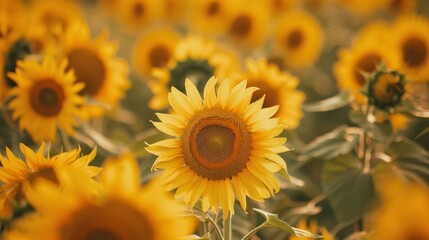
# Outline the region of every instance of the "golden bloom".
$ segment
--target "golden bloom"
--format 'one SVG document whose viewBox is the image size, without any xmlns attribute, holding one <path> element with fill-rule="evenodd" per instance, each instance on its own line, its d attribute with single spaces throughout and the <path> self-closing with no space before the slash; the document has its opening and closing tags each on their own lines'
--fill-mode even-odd
<svg viewBox="0 0 429 240">
<path fill-rule="evenodd" d="M 302 10 L 291 10 L 284 13 L 279 19 L 275 28 L 274 45 L 284 53 L 286 65 L 292 68 L 299 68 L 308 66 L 314 63 L 318 58 L 322 50 L 324 39 L 324 35 L 322 27 L 316 18 Z"/>
<path fill-rule="evenodd" d="M 0 156 L 0 160 L 2 167 L 0 167 L 0 180 L 6 184 L 2 188 L 5 194 L 1 197 L 0 206 L 0 213 L 3 218 L 12 216 L 12 203 L 15 202 L 19 204 L 23 204 L 27 198 L 26 194 L 26 190 L 34 187 L 34 183 L 39 179 L 44 179 L 58 186 L 62 186 L 63 182 L 58 177 L 59 171 L 71 171 L 88 179 L 97 175 L 101 169 L 97 167 L 87 166 L 94 158 L 96 154 L 96 149 L 87 155 L 79 157 L 81 150 L 80 148 L 65 152 L 52 156 L 44 157 L 45 145 L 46 144 L 42 143 L 39 149 L 35 152 L 23 144 L 20 144 L 20 148 L 24 156 L 25 162 L 13 154 L 8 147 L 6 150 L 6 157 Z M 91 184 L 91 182 L 86 181 L 86 184 Z"/>
<path fill-rule="evenodd" d="M 41 64 L 31 60 L 19 61 L 16 73 L 9 74 L 10 78 L 16 82 L 17 86 L 11 91 L 11 95 L 16 97 L 8 104 L 12 111 L 12 119 L 19 119 L 19 126 L 21 130 L 26 130 L 37 143 L 45 140 L 56 141 L 57 128 L 63 129 L 67 134 L 72 135 L 77 124 L 77 119 L 83 99 L 78 93 L 83 87 L 81 83 L 76 83 L 74 75 L 71 71 L 66 71 L 67 61 L 63 60 L 60 64 L 56 63 L 53 59 L 46 57 Z"/>
<path fill-rule="evenodd" d="M 387 6 L 396 13 L 406 13 L 415 11 L 416 5 L 416 0 L 391 0 L 387 1 Z"/>
<path fill-rule="evenodd" d="M 226 32 L 229 37 L 241 46 L 252 47 L 263 45 L 268 28 L 267 27 L 269 23 L 269 10 L 265 1 L 229 1 L 226 7 L 226 28 Z"/>
<path fill-rule="evenodd" d="M 193 232 L 193 222 L 188 218 L 178 217 L 182 209 L 181 205 L 174 201 L 159 185 L 155 180 L 145 186 L 140 186 L 139 176 L 140 172 L 134 158 L 126 154 L 119 159 L 107 161 L 104 166 L 101 175 L 101 184 L 103 188 L 100 194 L 92 194 L 90 186 L 86 185 L 80 178 L 72 175 L 63 174 L 64 181 L 69 183 L 63 191 L 59 191 L 48 183 L 40 181 L 33 190 L 27 193 L 29 201 L 36 210 L 36 215 L 31 216 L 31 220 L 23 218 L 32 224 L 22 224 L 14 229 L 16 233 L 21 233 L 22 239 L 78 240 L 94 239 L 139 240 L 143 239 L 160 240 L 178 240 L 185 235 Z"/>
<path fill-rule="evenodd" d="M 168 94 L 170 87 L 174 86 L 180 90 L 184 90 L 184 83 L 186 78 L 190 78 L 198 87 L 201 92 L 205 84 L 212 75 L 223 78 L 232 74 L 238 68 L 239 62 L 238 58 L 233 52 L 221 47 L 214 42 L 200 37 L 192 36 L 188 36 L 177 44 L 171 63 L 164 68 L 154 69 L 152 73 L 155 79 L 148 84 L 154 95 L 149 104 L 152 109 L 159 110 L 168 107 Z"/>
<path fill-rule="evenodd" d="M 137 72 L 141 76 L 139 77 L 143 79 L 147 78 L 153 68 L 160 68 L 165 67 L 168 63 L 172 61 L 177 43 L 180 39 L 180 35 L 176 31 L 171 28 L 156 28 L 148 31 L 143 35 L 139 38 L 135 44 L 132 57 L 134 66 Z"/>
<path fill-rule="evenodd" d="M 398 19 L 394 27 L 394 33 L 391 38 L 392 40 L 392 50 L 397 58 L 398 58 L 400 70 L 405 73 L 410 80 L 421 81 L 427 81 L 429 73 L 429 21 L 425 18 L 413 15 L 408 15 Z"/>
<path fill-rule="evenodd" d="M 426 186 L 423 186 L 418 183 L 405 182 L 405 180 L 391 179 L 388 181 L 384 181 L 380 189 L 381 193 L 381 207 L 377 210 L 374 221 L 374 232 L 371 234 L 369 239 L 378 240 L 385 239 L 398 240 L 421 239 L 429 239 L 429 221 L 427 217 L 429 213 L 429 192 Z"/>
<path fill-rule="evenodd" d="M 319 227 L 316 221 L 310 221 L 308 225 L 307 222 L 308 221 L 304 218 L 300 220 L 297 227 L 298 228 L 302 230 L 306 230 L 312 233 L 317 234 L 321 233 L 320 234 L 324 240 L 334 240 L 334 238 L 325 227 Z M 310 240 L 315 238 L 304 237 L 299 236 L 292 236 L 288 239 L 291 240 Z"/>
<path fill-rule="evenodd" d="M 279 184 L 273 173 L 280 172 L 287 175 L 285 162 L 278 154 L 290 150 L 284 146 L 286 139 L 277 137 L 283 130 L 283 126 L 279 124 L 277 118 L 270 118 L 276 113 L 278 106 L 267 108 L 262 108 L 264 97 L 250 104 L 255 87 L 246 88 L 247 81 L 243 81 L 234 87 L 230 86 L 229 81 L 222 81 L 216 93 L 215 86 L 218 80 L 214 77 L 208 81 L 204 91 L 204 101 L 201 97 L 197 89 L 188 79 L 185 83 L 186 95 L 174 88 L 169 95 L 169 101 L 174 111 L 174 114 L 156 114 L 162 122 L 154 122 L 155 127 L 174 138 L 160 141 L 147 147 L 147 151 L 158 156 L 153 165 L 153 169 L 166 169 L 160 177 L 166 185 L 167 190 L 177 189 L 175 195 L 193 207 L 198 200 L 202 199 L 203 210 L 207 211 L 211 208 L 216 211 L 221 204 L 225 219 L 230 212 L 234 215 L 234 202 L 237 197 L 243 209 L 246 209 L 246 196 L 258 201 L 262 201 L 279 190 Z"/>
<path fill-rule="evenodd" d="M 289 73 L 280 71 L 276 65 L 267 63 L 266 59 L 261 59 L 257 61 L 249 59 L 246 62 L 246 71 L 241 78 L 248 80 L 248 85 L 259 89 L 252 95 L 252 101 L 256 101 L 265 95 L 263 106 L 265 108 L 279 105 L 279 109 L 275 116 L 279 118 L 280 122 L 288 128 L 293 129 L 297 127 L 302 116 L 302 112 L 301 107 L 305 97 L 304 93 L 296 89 L 299 83 L 299 79 Z"/>
<path fill-rule="evenodd" d="M 192 5 L 192 9 L 196 9 L 191 13 L 193 14 L 191 18 L 189 18 L 189 25 L 193 28 L 200 32 L 207 33 L 214 33 L 221 34 L 225 29 L 226 13 L 226 9 L 229 2 L 228 0 L 194 0 L 190 1 Z"/>
<path fill-rule="evenodd" d="M 127 77 L 128 71 L 126 62 L 120 59 L 115 56 L 118 47 L 116 43 L 107 41 L 107 32 L 104 32 L 92 40 L 90 34 L 88 27 L 84 24 L 79 22 L 75 22 L 66 33 L 64 41 L 64 55 L 68 61 L 68 69 L 72 69 L 76 76 L 77 82 L 81 82 L 85 84 L 84 88 L 81 90 L 80 94 L 88 97 L 97 103 L 83 106 L 81 113 L 82 118 L 99 117 L 106 113 L 107 108 L 116 107 L 124 96 L 126 91 L 129 87 L 130 83 Z"/>
<path fill-rule="evenodd" d="M 160 12 L 159 6 L 156 1 L 148 0 L 124 0 L 117 4 L 116 5 L 119 17 L 124 23 L 133 28 L 137 29 L 147 25 L 153 20 L 154 20 L 156 16 L 159 16 Z"/>
</svg>

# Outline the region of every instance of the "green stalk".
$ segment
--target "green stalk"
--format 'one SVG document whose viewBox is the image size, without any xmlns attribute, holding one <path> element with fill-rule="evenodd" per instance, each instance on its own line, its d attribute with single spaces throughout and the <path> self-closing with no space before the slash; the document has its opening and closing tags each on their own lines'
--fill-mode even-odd
<svg viewBox="0 0 429 240">
<path fill-rule="evenodd" d="M 224 240 L 232 240 L 232 217 L 231 213 L 229 213 L 227 219 L 224 219 Z"/>
</svg>

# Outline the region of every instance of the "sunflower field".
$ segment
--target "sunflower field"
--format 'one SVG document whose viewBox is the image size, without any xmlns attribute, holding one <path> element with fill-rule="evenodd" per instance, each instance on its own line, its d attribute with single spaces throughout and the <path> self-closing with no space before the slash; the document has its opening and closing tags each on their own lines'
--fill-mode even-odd
<svg viewBox="0 0 429 240">
<path fill-rule="evenodd" d="M 0 0 L 0 239 L 13 240 L 277 240 L 321 239 L 372 240 L 429 240 L 429 0 L 415 0 Z"/>
</svg>

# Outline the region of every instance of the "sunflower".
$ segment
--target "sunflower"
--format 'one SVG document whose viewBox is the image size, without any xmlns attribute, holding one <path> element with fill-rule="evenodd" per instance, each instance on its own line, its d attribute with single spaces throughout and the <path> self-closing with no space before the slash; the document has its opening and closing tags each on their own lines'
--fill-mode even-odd
<svg viewBox="0 0 429 240">
<path fill-rule="evenodd" d="M 255 87 L 246 88 L 247 81 L 243 81 L 232 88 L 227 80 L 221 82 L 216 93 L 215 88 L 218 79 L 213 77 L 208 81 L 204 91 L 204 101 L 190 80 L 185 81 L 186 95 L 182 93 L 173 87 L 169 97 L 169 101 L 175 113 L 171 114 L 157 114 L 162 122 L 154 122 L 155 127 L 166 134 L 176 137 L 158 142 L 147 147 L 147 151 L 158 156 L 152 167 L 154 170 L 165 169 L 160 177 L 166 185 L 167 190 L 177 189 L 175 196 L 182 199 L 193 208 L 198 199 L 202 199 L 203 210 L 207 211 L 211 208 L 217 212 L 219 203 L 222 207 L 225 219 L 229 213 L 234 214 L 234 202 L 237 197 L 243 209 L 246 209 L 246 196 L 258 201 L 262 201 L 279 190 L 279 184 L 273 173 L 280 172 L 287 175 L 285 161 L 277 154 L 290 150 L 284 146 L 286 139 L 275 137 L 283 131 L 283 126 L 279 124 L 277 118 L 270 118 L 276 113 L 278 106 L 267 108 L 262 108 L 264 97 L 250 104 Z"/>
<path fill-rule="evenodd" d="M 227 0 L 193 0 L 191 3 L 194 10 L 192 13 L 193 14 L 191 18 L 188 19 L 190 20 L 189 24 L 199 32 L 208 33 L 220 34 L 225 30 L 225 26 L 226 10 L 228 2 Z"/>
<path fill-rule="evenodd" d="M 214 75 L 223 78 L 233 73 L 238 69 L 239 61 L 237 55 L 233 52 L 216 44 L 216 42 L 194 36 L 188 36 L 177 44 L 171 63 L 163 68 L 157 68 L 152 71 L 152 75 L 156 78 L 148 84 L 154 95 L 149 104 L 152 109 L 159 110 L 168 107 L 168 92 L 170 87 L 174 86 L 180 90 L 184 90 L 184 83 L 186 78 L 190 78 L 195 83 L 196 83 L 201 92 L 210 77 Z"/>
<path fill-rule="evenodd" d="M 292 68 L 299 68 L 309 66 L 317 60 L 321 52 L 323 46 L 324 36 L 322 27 L 318 21 L 318 20 L 308 13 L 301 10 L 290 10 L 282 15 L 278 21 L 275 30 L 274 43 L 277 49 L 284 53 L 286 65 Z"/>
<path fill-rule="evenodd" d="M 156 1 L 148 0 L 124 0 L 119 2 L 121 4 L 117 4 L 117 9 L 119 17 L 124 23 L 133 28 L 137 29 L 147 25 L 153 21 L 156 17 L 160 15 L 160 11 L 159 6 Z"/>
<path fill-rule="evenodd" d="M 142 79 L 145 79 L 150 73 L 153 68 L 160 68 L 164 67 L 172 60 L 176 46 L 180 38 L 180 36 L 174 29 L 165 27 L 166 28 L 159 28 L 148 31 L 143 35 L 139 38 L 135 44 L 132 57 L 135 69 Z"/>
<path fill-rule="evenodd" d="M 116 107 L 124 96 L 126 91 L 130 87 L 130 83 L 127 77 L 128 71 L 126 62 L 120 59 L 115 56 L 118 46 L 113 42 L 107 41 L 108 33 L 104 32 L 92 40 L 90 34 L 88 27 L 80 22 L 75 22 L 66 34 L 64 41 L 64 55 L 68 61 L 68 69 L 73 69 L 78 82 L 84 83 L 85 87 L 79 93 L 96 101 L 96 105 L 84 105 L 81 116 L 85 119 L 95 117 L 99 117 L 106 113 L 107 107 Z"/>
<path fill-rule="evenodd" d="M 369 15 L 387 5 L 387 3 L 391 0 L 379 0 L 375 1 L 371 0 L 337 0 L 337 1 L 345 6 L 351 12 L 355 14 L 362 15 Z"/>
<path fill-rule="evenodd" d="M 16 83 L 18 86 L 11 90 L 11 95 L 15 97 L 9 104 L 9 106 L 13 112 L 12 119 L 19 119 L 19 126 L 21 130 L 26 130 L 37 143 L 45 140 L 56 141 L 56 131 L 59 127 L 71 136 L 74 132 L 74 128 L 77 124 L 77 119 L 83 99 L 78 93 L 83 88 L 83 84 L 75 82 L 75 77 L 71 71 L 66 71 L 67 61 L 63 60 L 60 64 L 56 63 L 52 58 L 46 57 L 41 64 L 31 60 L 19 61 L 16 73 L 10 73 L 9 75 Z"/>
<path fill-rule="evenodd" d="M 399 18 L 395 24 L 394 29 L 394 34 L 392 37 L 392 48 L 400 63 L 400 69 L 406 74 L 410 80 L 421 81 L 427 81 L 429 73 L 429 21 L 425 18 L 413 15 L 409 15 L 404 17 Z"/>
<path fill-rule="evenodd" d="M 396 13 L 404 13 L 411 12 L 415 11 L 416 5 L 416 0 L 389 0 L 387 4 L 388 4 L 388 7 Z"/>
<path fill-rule="evenodd" d="M 334 238 L 325 227 L 319 227 L 316 221 L 310 221 L 309 224 L 307 224 L 307 220 L 304 218 L 300 220 L 297 227 L 302 230 L 306 230 L 312 233 L 319 233 L 319 231 L 323 239 L 328 240 L 334 240 Z M 298 236 L 292 236 L 288 239 L 291 240 L 306 240 L 315 239 L 313 238 Z"/>
<path fill-rule="evenodd" d="M 181 23 L 185 14 L 185 10 L 187 9 L 187 1 L 175 0 L 163 0 L 159 2 L 159 4 L 161 9 L 160 10 L 162 18 L 171 23 Z"/>
<path fill-rule="evenodd" d="M 39 149 L 35 152 L 23 144 L 20 144 L 20 148 L 25 158 L 25 162 L 20 159 L 11 152 L 10 149 L 6 148 L 6 157 L 0 156 L 0 160 L 2 167 L 0 167 L 0 180 L 6 184 L 2 188 L 5 195 L 1 197 L 0 211 L 1 217 L 10 217 L 12 213 L 12 203 L 24 204 L 27 197 L 25 193 L 27 189 L 33 188 L 36 180 L 41 179 L 48 180 L 57 186 L 62 186 L 62 182 L 58 177 L 59 171 L 71 171 L 88 179 L 95 176 L 99 173 L 100 168 L 87 165 L 95 158 L 96 150 L 87 155 L 79 157 L 81 150 L 80 148 L 65 152 L 52 156 L 44 157 L 45 145 L 43 142 Z M 92 185 L 96 182 L 90 180 L 85 183 Z"/>
<path fill-rule="evenodd" d="M 295 89 L 299 83 L 299 79 L 289 73 L 280 71 L 276 65 L 267 63 L 266 59 L 261 59 L 257 61 L 249 59 L 246 62 L 246 71 L 244 74 L 243 79 L 248 79 L 248 85 L 260 89 L 253 94 L 252 99 L 253 102 L 265 95 L 265 100 L 263 104 L 265 108 L 279 105 L 279 109 L 275 116 L 279 118 L 281 123 L 291 129 L 293 129 L 297 127 L 302 116 L 301 107 L 305 97 L 304 93 Z"/>
<path fill-rule="evenodd" d="M 339 52 L 339 60 L 334 65 L 334 71 L 337 81 L 338 87 L 342 90 L 348 90 L 355 97 L 355 101 L 359 104 L 362 104 L 366 102 L 366 98 L 361 92 L 366 83 L 366 80 L 363 73 L 372 73 L 383 60 L 389 68 L 395 69 L 397 65 L 395 58 L 389 49 L 385 47 L 386 43 L 384 38 L 378 38 L 371 34 L 373 31 L 362 30 L 362 34 L 360 34 L 357 40 L 353 44 L 352 48 L 348 49 L 341 49 Z M 371 29 L 379 31 L 380 36 L 383 29 L 378 27 L 371 26 Z"/>
<path fill-rule="evenodd" d="M 288 11 L 288 10 L 296 8 L 301 4 L 302 0 L 269 0 L 268 3 L 270 9 L 272 14 L 276 15 L 280 15 L 284 12 Z"/>
<path fill-rule="evenodd" d="M 20 1 L 1 1 L 0 4 L 0 51 L 5 51 L 12 46 L 15 41 L 19 38 L 26 29 L 25 28 L 27 23 L 25 15 L 24 9 Z"/>
<path fill-rule="evenodd" d="M 381 188 L 382 204 L 376 213 L 374 221 L 374 232 L 371 234 L 369 239 L 379 240 L 380 239 L 404 240 L 413 239 L 429 239 L 429 221 L 427 217 L 429 213 L 429 192 L 426 186 L 423 186 L 417 183 L 406 182 L 403 180 L 391 179 L 385 182 L 384 183 Z"/>
<path fill-rule="evenodd" d="M 235 1 L 230 1 L 226 6 L 226 29 L 227 36 L 228 36 L 238 44 L 250 47 L 260 46 L 264 42 L 270 18 L 269 17 L 269 9 L 265 1 L 247 1 L 237 0 Z"/>
<path fill-rule="evenodd" d="M 15 230 L 23 235 L 27 233 L 27 239 L 77 240 L 92 239 L 100 239 L 135 240 L 141 239 L 162 240 L 178 240 L 186 234 L 191 234 L 194 225 L 190 218 L 178 217 L 183 207 L 173 200 L 171 196 L 164 192 L 158 183 L 154 180 L 145 186 L 140 186 L 139 175 L 140 171 L 135 160 L 129 156 L 124 156 L 116 161 L 106 161 L 101 174 L 101 184 L 104 190 L 98 195 L 91 194 L 90 189 L 81 179 L 70 174 L 65 174 L 61 176 L 71 184 L 65 187 L 63 191 L 59 191 L 47 182 L 39 181 L 34 190 L 28 192 L 28 199 L 37 211 L 37 216 L 32 215 L 31 224 L 23 224 Z"/>
</svg>

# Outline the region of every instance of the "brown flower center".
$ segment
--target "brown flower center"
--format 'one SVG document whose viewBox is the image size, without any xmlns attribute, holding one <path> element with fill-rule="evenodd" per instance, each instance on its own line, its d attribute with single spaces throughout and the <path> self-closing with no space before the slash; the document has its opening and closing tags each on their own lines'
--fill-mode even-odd
<svg viewBox="0 0 429 240">
<path fill-rule="evenodd" d="M 356 82 L 360 86 L 364 86 L 366 82 L 365 77 L 360 73 L 362 72 L 366 72 L 370 73 L 374 71 L 379 63 L 381 62 L 382 58 L 376 53 L 370 53 L 366 55 L 365 55 L 358 60 L 356 65 L 354 69 L 354 75 Z"/>
<path fill-rule="evenodd" d="M 302 44 L 303 40 L 303 35 L 301 31 L 297 29 L 296 29 L 292 31 L 291 31 L 289 35 L 287 36 L 286 43 L 289 49 L 294 49 L 298 47 Z"/>
<path fill-rule="evenodd" d="M 250 17 L 246 15 L 240 15 L 234 19 L 231 25 L 230 29 L 230 33 L 237 37 L 238 37 L 242 38 L 246 36 L 250 33 L 252 26 L 252 21 Z"/>
<path fill-rule="evenodd" d="M 217 1 L 213 1 L 208 4 L 207 9 L 207 15 L 209 16 L 213 16 L 219 13 L 220 7 L 220 5 L 218 1 L 216 0 Z"/>
<path fill-rule="evenodd" d="M 56 14 L 58 13 L 50 12 L 48 12 L 43 15 L 42 20 L 43 24 L 49 27 L 60 26 L 62 30 L 66 29 L 67 25 L 67 22 L 65 18 L 60 15 Z"/>
<path fill-rule="evenodd" d="M 73 69 L 75 73 L 77 78 L 77 82 L 82 82 L 86 85 L 80 93 L 83 95 L 87 94 L 93 96 L 97 94 L 103 86 L 106 76 L 106 68 L 104 64 L 98 55 L 92 51 L 86 48 L 75 48 L 69 52 L 67 56 L 69 64 L 67 69 Z"/>
<path fill-rule="evenodd" d="M 406 64 L 411 67 L 418 67 L 424 63 L 425 63 L 427 59 L 428 49 L 426 43 L 422 40 L 416 37 L 412 37 L 414 38 L 410 38 L 405 41 L 402 47 L 402 53 L 403 59 Z"/>
<path fill-rule="evenodd" d="M 89 205 L 77 210 L 68 218 L 68 222 L 64 223 L 61 229 L 61 239 L 68 240 L 138 240 L 143 239 L 154 240 L 154 231 L 150 223 L 145 215 L 129 204 L 118 200 L 110 200 L 101 205 Z"/>
<path fill-rule="evenodd" d="M 145 10 L 145 6 L 140 2 L 135 2 L 133 6 L 133 14 L 138 17 L 142 16 L 144 14 Z"/>
<path fill-rule="evenodd" d="M 27 178 L 27 179 L 30 184 L 34 184 L 36 181 L 36 180 L 41 178 L 49 181 L 56 184 L 59 184 L 58 179 L 56 175 L 55 171 L 52 167 L 48 166 L 50 167 L 44 167 L 30 174 Z"/>
<path fill-rule="evenodd" d="M 150 50 L 149 55 L 149 59 L 151 66 L 159 68 L 165 66 L 168 62 L 171 56 L 170 50 L 165 46 L 163 45 L 156 45 Z"/>
<path fill-rule="evenodd" d="M 258 90 L 253 93 L 252 97 L 251 102 L 255 102 L 256 101 L 265 95 L 265 99 L 263 104 L 263 108 L 273 107 L 271 106 L 279 105 L 280 101 L 279 102 L 280 97 L 278 94 L 278 90 L 276 89 L 272 86 L 267 83 L 266 83 L 264 79 L 249 79 L 249 85 L 259 88 Z"/>
<path fill-rule="evenodd" d="M 39 81 L 31 87 L 29 97 L 30 103 L 34 111 L 43 116 L 48 117 L 56 116 L 61 112 L 65 98 L 64 90 L 61 85 L 60 85 L 55 81 L 51 79 L 46 79 Z"/>
<path fill-rule="evenodd" d="M 240 172 L 245 168 L 250 155 L 251 145 L 251 136 L 242 120 L 237 115 L 217 108 L 201 111 L 192 118 L 185 130 L 182 141 L 182 150 L 185 157 L 185 163 L 200 176 L 213 180 L 218 180 L 230 178 Z"/>
</svg>

